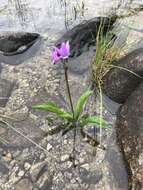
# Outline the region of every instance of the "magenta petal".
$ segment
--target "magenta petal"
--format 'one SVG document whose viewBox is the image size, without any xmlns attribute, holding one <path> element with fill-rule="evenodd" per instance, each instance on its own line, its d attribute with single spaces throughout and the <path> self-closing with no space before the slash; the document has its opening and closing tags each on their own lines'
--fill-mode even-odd
<svg viewBox="0 0 143 190">
<path fill-rule="evenodd" d="M 66 48 L 69 55 L 70 53 L 70 48 L 69 41 L 66 42 Z"/>
<path fill-rule="evenodd" d="M 68 59 L 70 54 L 70 48 L 69 41 L 65 42 L 64 41 L 61 45 L 60 49 L 56 47 L 53 48 L 55 49 L 53 49 L 51 58 L 53 63 L 54 64 L 58 63 L 61 59 Z"/>
<path fill-rule="evenodd" d="M 52 56 L 51 57 L 53 65 L 54 64 L 58 63 L 59 62 L 61 58 L 60 54 L 60 50 L 59 49 L 55 47 L 52 52 Z"/>
<path fill-rule="evenodd" d="M 61 46 L 60 51 L 61 56 L 63 59 L 67 59 L 69 57 L 70 53 L 70 47 L 69 42 L 65 42 L 67 43 L 63 42 Z"/>
</svg>

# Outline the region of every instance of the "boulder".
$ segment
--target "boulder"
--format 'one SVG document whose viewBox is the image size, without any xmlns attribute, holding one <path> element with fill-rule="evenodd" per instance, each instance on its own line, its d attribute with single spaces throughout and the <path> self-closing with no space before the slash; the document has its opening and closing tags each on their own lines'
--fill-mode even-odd
<svg viewBox="0 0 143 190">
<path fill-rule="evenodd" d="M 128 183 L 129 189 L 138 190 L 142 190 L 143 188 L 143 93 L 142 95 L 143 89 L 143 81 L 137 88 L 129 97 L 124 104 L 120 108 L 117 114 L 116 131 L 117 137 L 117 141 L 124 158 L 125 165 L 128 172 Z"/>
<path fill-rule="evenodd" d="M 37 33 L 19 32 L 2 32 L 0 35 L 0 62 L 3 62 L 8 64 L 15 65 L 19 64 L 25 60 L 27 58 L 31 57 L 38 50 L 40 46 L 41 38 L 39 34 Z"/>
<path fill-rule="evenodd" d="M 132 73 L 130 72 L 133 72 L 142 77 L 143 77 L 143 48 L 140 48 L 133 51 L 120 59 L 114 63 L 114 65 L 122 68 L 122 69 L 118 68 L 114 68 L 109 71 L 105 76 L 103 81 L 103 90 L 106 95 L 114 101 L 118 103 L 124 103 L 131 93 L 135 90 L 138 85 L 142 82 L 143 78 L 136 76 Z M 128 70 L 124 70 L 123 68 L 127 69 Z"/>
<path fill-rule="evenodd" d="M 22 53 L 28 49 L 29 47 L 33 45 L 39 36 L 39 34 L 35 33 L 23 33 L 17 32 L 19 33 L 6 33 L 5 35 L 1 35 L 0 38 L 0 53 L 4 55 L 9 56 L 18 54 Z"/>
<path fill-rule="evenodd" d="M 56 43 L 56 46 L 58 46 L 63 42 L 68 41 L 70 42 L 71 50 L 71 57 L 75 57 L 79 56 L 82 52 L 87 51 L 91 45 L 94 45 L 95 47 L 96 40 L 96 36 L 97 36 L 100 25 L 102 22 L 102 29 L 103 35 L 107 33 L 112 27 L 117 17 L 115 16 L 113 17 L 96 17 L 87 21 L 85 21 L 82 23 L 76 26 L 70 30 L 65 33 Z"/>
</svg>

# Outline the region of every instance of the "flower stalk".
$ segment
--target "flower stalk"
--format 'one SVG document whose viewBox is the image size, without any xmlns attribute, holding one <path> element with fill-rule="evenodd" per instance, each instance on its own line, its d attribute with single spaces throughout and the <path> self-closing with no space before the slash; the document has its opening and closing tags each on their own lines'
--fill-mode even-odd
<svg viewBox="0 0 143 190">
<path fill-rule="evenodd" d="M 70 90 L 69 82 L 68 75 L 68 67 L 66 63 L 67 63 L 67 60 L 65 60 L 63 61 L 64 73 L 65 77 L 66 87 L 67 91 L 70 104 L 72 115 L 73 113 L 73 120 L 74 118 L 74 109 L 73 105 L 72 98 Z"/>
<path fill-rule="evenodd" d="M 73 105 L 71 92 L 70 89 L 68 75 L 68 71 L 67 60 L 65 60 L 63 61 L 64 71 L 65 79 L 67 92 L 68 94 L 70 104 L 72 115 L 73 113 L 73 127 L 74 125 L 73 131 L 74 129 L 73 133 L 74 131 L 73 138 L 73 156 L 72 160 L 73 162 L 73 166 L 76 167 L 75 160 L 75 155 L 76 149 L 75 151 L 76 136 L 76 128 L 77 128 L 75 120 L 75 116 L 74 109 Z"/>
</svg>

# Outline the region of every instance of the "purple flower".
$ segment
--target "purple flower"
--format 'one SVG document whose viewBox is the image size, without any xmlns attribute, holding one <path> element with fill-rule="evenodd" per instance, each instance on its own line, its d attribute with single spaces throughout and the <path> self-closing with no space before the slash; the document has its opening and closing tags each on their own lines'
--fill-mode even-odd
<svg viewBox="0 0 143 190">
<path fill-rule="evenodd" d="M 70 54 L 70 46 L 68 40 L 67 42 L 63 42 L 59 48 L 55 47 L 54 48 L 52 52 L 52 56 L 51 56 L 53 64 L 55 64 L 59 62 L 59 61 L 63 59 L 63 60 L 68 59 L 68 58 Z"/>
<path fill-rule="evenodd" d="M 59 62 L 61 58 L 60 51 L 58 48 L 54 47 L 54 50 L 53 48 L 51 59 L 52 57 L 52 63 L 55 64 Z"/>
<path fill-rule="evenodd" d="M 60 54 L 62 59 L 68 59 L 68 58 L 70 54 L 70 48 L 69 41 L 65 42 L 67 43 L 63 42 L 61 45 L 60 50 Z"/>
</svg>

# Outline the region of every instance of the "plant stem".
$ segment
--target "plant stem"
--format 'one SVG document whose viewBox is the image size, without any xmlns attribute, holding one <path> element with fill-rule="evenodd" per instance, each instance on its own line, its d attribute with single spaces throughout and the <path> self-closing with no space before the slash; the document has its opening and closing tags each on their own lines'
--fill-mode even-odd
<svg viewBox="0 0 143 190">
<path fill-rule="evenodd" d="M 63 61 L 64 69 L 65 78 L 66 86 L 68 94 L 70 105 L 73 116 L 73 122 L 74 130 L 73 145 L 73 165 L 75 168 L 75 150 L 76 136 L 76 127 L 75 118 L 74 109 L 73 105 L 72 98 L 69 85 L 68 76 L 68 66 L 66 65 L 66 61 Z"/>
<path fill-rule="evenodd" d="M 68 76 L 68 68 L 66 64 L 66 61 L 63 61 L 64 69 L 65 79 L 67 91 L 69 99 L 71 109 L 73 116 L 73 120 L 74 118 L 74 111 L 72 99 L 69 85 Z"/>
<path fill-rule="evenodd" d="M 102 142 L 101 143 L 102 139 L 102 128 L 103 122 L 102 124 L 103 112 L 103 98 L 102 94 L 101 81 L 98 81 L 99 94 L 100 98 L 100 145 Z"/>
</svg>

